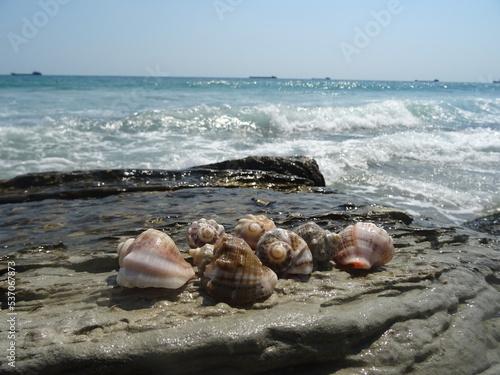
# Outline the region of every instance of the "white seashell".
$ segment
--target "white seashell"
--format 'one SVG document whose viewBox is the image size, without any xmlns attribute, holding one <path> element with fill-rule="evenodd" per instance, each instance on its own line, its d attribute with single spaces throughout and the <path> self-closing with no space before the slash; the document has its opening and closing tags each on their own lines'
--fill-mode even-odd
<svg viewBox="0 0 500 375">
<path fill-rule="evenodd" d="M 311 273 L 313 269 L 313 260 L 311 252 L 306 243 L 302 238 L 295 233 L 285 229 L 277 228 L 267 232 L 260 238 L 255 251 L 262 263 L 272 269 L 280 278 L 297 277 L 308 277 Z"/>
<path fill-rule="evenodd" d="M 217 223 L 215 220 L 202 218 L 198 221 L 194 221 L 190 226 L 187 231 L 186 236 L 187 243 L 190 248 L 196 248 L 201 247 L 206 243 L 210 244 L 214 244 L 217 240 L 217 239 L 223 235 L 225 230 L 223 226 Z"/>
<path fill-rule="evenodd" d="M 206 265 L 212 261 L 214 254 L 214 244 L 205 244 L 204 246 L 189 250 L 189 253 L 193 259 L 193 263 L 197 266 L 199 275 L 203 275 Z"/>
<path fill-rule="evenodd" d="M 118 250 L 121 267 L 117 276 L 117 281 L 119 285 L 130 288 L 135 287 L 141 288 L 152 287 L 175 289 L 179 288 L 185 284 L 195 276 L 193 268 L 189 263 L 185 261 L 173 240 L 166 234 L 160 231 L 154 229 L 150 229 L 140 234 L 136 239 L 128 240 L 118 246 Z"/>
<path fill-rule="evenodd" d="M 368 269 L 384 265 L 393 259 L 394 251 L 393 241 L 390 235 L 383 229 L 372 223 L 360 222 L 346 228 L 339 233 L 341 241 L 337 249 L 334 261 L 341 266 L 355 268 Z"/>
<path fill-rule="evenodd" d="M 239 237 L 245 240 L 253 250 L 256 248 L 257 243 L 262 235 L 268 231 L 276 228 L 275 223 L 270 219 L 264 215 L 256 215 L 248 214 L 243 218 L 238 220 L 237 224 L 234 231 L 235 236 Z"/>
<path fill-rule="evenodd" d="M 319 265 L 324 265 L 329 263 L 334 257 L 336 248 L 340 242 L 340 236 L 337 234 L 324 229 L 314 222 L 308 222 L 298 227 L 294 230 L 300 237 L 304 239 L 312 253 L 314 261 Z"/>
<path fill-rule="evenodd" d="M 245 241 L 240 238 L 228 235 L 225 235 L 216 242 L 215 247 L 215 251 L 213 259 L 206 267 L 201 280 L 202 287 L 214 300 L 225 302 L 231 305 L 247 305 L 264 299 L 270 296 L 273 292 L 277 282 L 277 276 L 270 268 L 263 266 L 261 262 Z"/>
</svg>

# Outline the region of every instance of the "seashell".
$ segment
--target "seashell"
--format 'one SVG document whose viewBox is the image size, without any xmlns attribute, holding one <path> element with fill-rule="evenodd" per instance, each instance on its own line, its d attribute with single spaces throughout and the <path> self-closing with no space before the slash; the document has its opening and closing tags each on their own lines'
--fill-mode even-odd
<svg viewBox="0 0 500 375">
<path fill-rule="evenodd" d="M 300 237 L 304 239 L 311 251 L 314 261 L 319 265 L 324 265 L 333 259 L 337 247 L 340 242 L 340 236 L 337 234 L 324 229 L 314 222 L 308 222 L 298 227 L 294 230 Z"/>
<path fill-rule="evenodd" d="M 392 260 L 394 253 L 393 241 L 390 235 L 383 229 L 372 223 L 363 222 L 359 222 L 354 225 L 349 226 L 339 233 L 341 240 L 336 252 L 334 259 L 335 262 L 340 265 L 354 268 L 367 269 L 380 266 L 385 264 Z"/>
<path fill-rule="evenodd" d="M 186 262 L 172 239 L 166 234 L 160 231 L 153 229 L 150 229 L 140 234 L 137 238 L 128 240 L 119 244 L 117 249 L 119 256 L 120 269 L 118 273 L 117 280 L 119 285 L 130 288 L 135 287 L 141 288 L 154 287 L 173 289 L 179 288 L 185 284 L 195 276 L 194 270 L 190 264 Z"/>
<path fill-rule="evenodd" d="M 203 275 L 206 265 L 212 261 L 214 254 L 214 244 L 206 244 L 201 247 L 189 250 L 189 253 L 193 259 L 193 263 L 197 266 L 199 275 Z"/>
<path fill-rule="evenodd" d="M 186 236 L 187 243 L 190 248 L 195 248 L 202 247 L 205 243 L 214 244 L 217 240 L 217 239 L 223 235 L 225 230 L 223 226 L 217 223 L 215 220 L 202 218 L 198 221 L 194 221 L 190 226 L 187 231 Z"/>
<path fill-rule="evenodd" d="M 225 302 L 232 305 L 246 305 L 266 298 L 272 294 L 277 282 L 277 276 L 270 268 L 263 266 L 261 262 L 252 250 L 244 240 L 230 235 L 225 235 L 219 239 L 215 245 L 215 251 L 213 260 L 207 265 L 201 279 L 201 284 L 205 291 L 215 300 Z"/>
<path fill-rule="evenodd" d="M 313 269 L 313 260 L 311 252 L 306 243 L 302 238 L 295 233 L 285 229 L 277 228 L 267 232 L 260 238 L 255 251 L 262 263 L 270 268 L 281 278 L 309 276 Z"/>
<path fill-rule="evenodd" d="M 237 224 L 234 231 L 235 236 L 242 238 L 247 242 L 252 249 L 256 248 L 257 243 L 262 235 L 268 231 L 276 228 L 275 223 L 270 219 L 264 215 L 256 215 L 248 214 L 243 218 L 238 220 Z"/>
<path fill-rule="evenodd" d="M 132 242 L 136 239 L 134 238 L 130 238 L 125 241 L 120 243 L 119 244 L 117 248 L 117 252 L 119 256 L 119 266 L 122 267 L 123 265 L 123 259 L 129 252 L 130 246 Z"/>
</svg>

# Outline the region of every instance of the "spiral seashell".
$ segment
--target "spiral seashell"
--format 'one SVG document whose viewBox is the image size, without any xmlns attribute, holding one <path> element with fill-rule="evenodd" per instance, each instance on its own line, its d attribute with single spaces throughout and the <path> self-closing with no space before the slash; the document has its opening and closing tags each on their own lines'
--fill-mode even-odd
<svg viewBox="0 0 500 375">
<path fill-rule="evenodd" d="M 237 224 L 234 231 L 235 236 L 239 237 L 245 240 L 253 250 L 256 248 L 257 243 L 262 235 L 268 231 L 276 228 L 275 223 L 270 219 L 264 215 L 256 215 L 248 214 L 243 218 L 238 220 Z"/>
<path fill-rule="evenodd" d="M 212 261 L 214 254 L 214 244 L 205 244 L 204 246 L 197 248 L 189 250 L 189 253 L 193 259 L 193 263 L 197 266 L 199 275 L 203 275 L 206 265 Z"/>
<path fill-rule="evenodd" d="M 393 259 L 394 251 L 393 241 L 390 235 L 383 229 L 372 223 L 360 222 L 346 228 L 339 233 L 341 241 L 335 254 L 334 261 L 341 266 L 364 269 L 368 269 L 384 265 Z"/>
<path fill-rule="evenodd" d="M 201 279 L 201 284 L 204 289 L 214 300 L 218 301 L 225 302 L 231 305 L 247 305 L 266 298 L 272 294 L 277 282 L 277 276 L 270 268 L 263 266 L 261 262 L 245 241 L 240 238 L 229 235 L 225 235 L 219 239 L 215 245 L 215 251 L 213 260 L 207 265 Z"/>
<path fill-rule="evenodd" d="M 308 222 L 298 227 L 294 230 L 300 237 L 304 239 L 311 251 L 314 261 L 319 265 L 324 265 L 330 262 L 333 258 L 337 247 L 340 242 L 340 236 L 337 234 L 324 229 L 314 222 Z"/>
<path fill-rule="evenodd" d="M 198 221 L 194 221 L 190 226 L 187 231 L 186 236 L 187 243 L 190 248 L 196 248 L 201 247 L 206 243 L 210 244 L 214 244 L 217 240 L 217 239 L 223 235 L 225 230 L 223 226 L 217 223 L 215 220 L 202 218 Z"/>
<path fill-rule="evenodd" d="M 267 232 L 260 238 L 255 251 L 262 263 L 270 268 L 281 278 L 304 277 L 308 277 L 311 273 L 313 269 L 313 260 L 311 252 L 306 243 L 302 238 L 295 233 L 285 229 L 277 228 Z"/>
<path fill-rule="evenodd" d="M 195 276 L 194 270 L 190 264 L 186 262 L 172 239 L 166 234 L 160 231 L 153 229 L 149 229 L 138 236 L 137 238 L 128 240 L 119 244 L 117 249 L 119 256 L 119 261 L 120 267 L 117 277 L 117 281 L 119 285 L 130 288 L 135 287 L 141 288 L 152 287 L 175 289 L 179 288 L 185 284 Z"/>
</svg>

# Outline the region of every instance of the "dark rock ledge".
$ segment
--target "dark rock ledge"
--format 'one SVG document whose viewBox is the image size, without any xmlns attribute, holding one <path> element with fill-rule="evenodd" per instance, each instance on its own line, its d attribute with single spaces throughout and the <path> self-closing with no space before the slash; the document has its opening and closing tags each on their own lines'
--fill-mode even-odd
<svg viewBox="0 0 500 375">
<path fill-rule="evenodd" d="M 500 255 L 498 237 L 468 229 L 415 223 L 407 213 L 392 208 L 368 206 L 363 202 L 339 193 L 311 194 L 299 189 L 294 192 L 248 188 L 230 189 L 213 186 L 194 186 L 188 189 L 125 192 L 96 199 L 57 200 L 53 199 L 0 205 L 0 240 L 4 252 L 0 264 L 0 285 L 2 289 L 2 309 L 7 308 L 7 261 L 15 262 L 17 327 L 16 338 L 16 368 L 9 367 L 6 358 L 8 340 L 0 339 L 0 372 L 8 374 L 255 374 L 456 374 L 500 374 Z M 152 227 L 168 232 L 188 259 L 184 237 L 188 223 L 203 216 L 216 219 L 231 232 L 237 219 L 246 213 L 267 214 L 279 227 L 292 228 L 312 219 L 325 228 L 336 231 L 356 221 L 372 221 L 388 230 L 395 240 L 396 254 L 392 262 L 372 272 L 349 273 L 332 265 L 314 272 L 308 282 L 279 280 L 276 290 L 268 300 L 244 309 L 213 301 L 200 288 L 196 279 L 177 291 L 124 289 L 116 284 L 117 260 L 115 249 L 118 241 Z"/>
<path fill-rule="evenodd" d="M 152 191 L 171 191 L 184 188 L 203 187 L 249 187 L 263 189 L 271 189 L 285 191 L 294 191 L 313 186 L 325 186 L 325 181 L 314 159 L 299 156 L 289 158 L 275 157 L 253 157 L 194 167 L 186 170 L 177 171 L 138 169 L 122 169 L 37 173 L 22 175 L 9 180 L 0 181 L 0 203 L 16 203 L 49 199 L 66 199 L 101 198 L 111 195 L 127 192 Z"/>
</svg>

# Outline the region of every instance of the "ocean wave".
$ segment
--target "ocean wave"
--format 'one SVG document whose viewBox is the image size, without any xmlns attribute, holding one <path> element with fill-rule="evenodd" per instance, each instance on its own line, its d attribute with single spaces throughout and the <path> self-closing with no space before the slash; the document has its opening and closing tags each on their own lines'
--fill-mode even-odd
<svg viewBox="0 0 500 375">
<path fill-rule="evenodd" d="M 306 107 L 271 104 L 240 108 L 204 106 L 174 109 L 148 110 L 121 117 L 100 117 L 95 115 L 44 117 L 38 125 L 0 127 L 0 155 L 2 160 L 22 163 L 29 159 L 34 160 L 57 153 L 67 159 L 78 160 L 81 153 L 90 160 L 102 158 L 102 163 L 111 164 L 119 162 L 142 163 L 156 167 L 163 154 L 180 153 L 182 149 L 206 153 L 199 158 L 202 163 L 218 158 L 239 154 L 238 149 L 284 155 L 292 153 L 337 160 L 339 165 L 346 164 L 346 168 L 367 169 L 370 165 L 383 164 L 393 160 L 412 160 L 421 162 L 460 163 L 473 166 L 498 162 L 500 127 L 463 127 L 459 125 L 441 128 L 436 122 L 444 117 L 442 108 L 433 104 L 416 107 L 414 103 L 397 100 L 388 100 L 383 102 L 344 107 Z M 164 168 L 176 167 L 178 163 L 164 164 Z M 332 172 L 332 180 L 336 180 L 338 172 Z"/>
<path fill-rule="evenodd" d="M 436 100 L 430 101 L 416 100 L 412 101 L 407 105 L 410 112 L 424 122 L 455 128 L 460 127 L 477 126 L 482 127 L 487 126 L 500 127 L 500 98 L 462 98 L 458 99 L 450 98 L 446 98 L 446 100 Z"/>
<path fill-rule="evenodd" d="M 349 134 L 370 131 L 374 133 L 425 126 L 419 118 L 408 109 L 405 102 L 392 100 L 379 103 L 370 103 L 359 106 L 336 107 L 332 106 L 316 106 L 310 107 L 275 104 L 258 105 L 249 107 L 215 106 L 203 105 L 185 108 L 160 109 L 140 111 L 124 116 L 111 116 L 109 112 L 99 117 L 94 113 L 72 116 L 63 116 L 59 118 L 47 117 L 44 121 L 44 126 L 56 127 L 86 131 L 137 133 L 155 131 L 173 132 L 183 134 L 199 132 L 229 136 L 263 136 L 276 137 L 289 134 L 311 132 L 323 132 L 331 134 Z"/>
<path fill-rule="evenodd" d="M 470 127 L 500 127 L 500 104 L 493 101 L 474 101 L 473 105 L 463 103 L 459 106 L 448 103 L 429 102 L 425 103 L 405 100 L 386 100 L 379 102 L 371 102 L 358 105 L 336 106 L 307 106 L 270 103 L 252 106 L 235 107 L 230 105 L 215 106 L 201 105 L 183 108 L 156 109 L 136 112 L 122 117 L 110 116 L 109 112 L 103 117 L 92 116 L 61 119 L 67 121 L 69 126 L 74 125 L 83 129 L 108 131 L 113 130 L 127 132 L 162 131 L 183 133 L 202 132 L 210 134 L 222 134 L 229 136 L 278 136 L 296 133 L 313 132 L 323 132 L 329 134 L 380 134 L 405 129 L 452 129 Z"/>
</svg>

